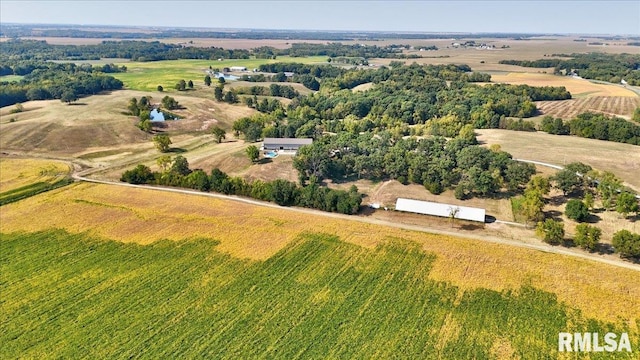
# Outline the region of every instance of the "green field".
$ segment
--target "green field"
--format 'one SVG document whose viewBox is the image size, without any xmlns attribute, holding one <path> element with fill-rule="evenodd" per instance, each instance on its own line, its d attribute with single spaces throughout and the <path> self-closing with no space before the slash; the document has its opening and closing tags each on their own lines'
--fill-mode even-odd
<svg viewBox="0 0 640 360">
<path fill-rule="evenodd" d="M 4 81 L 8 82 L 19 81 L 23 79 L 24 77 L 25 76 L 17 75 L 3 75 L 5 76 L 0 76 L 0 82 L 4 82 Z"/>
<path fill-rule="evenodd" d="M 126 87 L 130 89 L 146 91 L 156 91 L 158 85 L 162 85 L 166 92 L 174 89 L 175 84 L 181 80 L 187 81 L 192 80 L 195 85 L 204 85 L 204 78 L 209 67 L 221 69 L 225 67 L 238 66 L 243 66 L 250 70 L 258 67 L 262 64 L 281 62 L 294 62 L 310 64 L 316 63 L 321 64 L 326 64 L 327 56 L 301 57 L 287 57 L 283 56 L 276 59 L 230 59 L 221 61 L 211 60 L 173 60 L 146 62 L 132 62 L 118 63 L 117 66 L 124 65 L 128 68 L 126 73 L 115 73 L 111 75 L 123 81 Z"/>
<path fill-rule="evenodd" d="M 266 261 L 239 260 L 216 251 L 216 242 L 205 238 L 181 242 L 160 241 L 146 246 L 94 239 L 82 235 L 69 235 L 61 230 L 39 233 L 1 234 L 0 271 L 2 290 L 0 309 L 0 358 L 226 358 L 233 359 L 256 358 L 367 358 L 476 359 L 494 358 L 557 359 L 557 333 L 563 331 L 578 332 L 637 331 L 618 324 L 607 324 L 584 318 L 577 311 L 557 302 L 555 295 L 525 286 L 516 292 L 499 292 L 483 289 L 464 292 L 448 283 L 431 280 L 428 276 L 435 257 L 402 240 L 391 238 L 389 244 L 369 250 L 329 236 L 308 233 Z M 593 353 L 591 359 L 611 358 L 609 353 Z M 632 348 L 638 349 L 637 337 L 631 336 Z M 635 354 L 624 353 L 618 358 L 632 358 Z"/>
</svg>

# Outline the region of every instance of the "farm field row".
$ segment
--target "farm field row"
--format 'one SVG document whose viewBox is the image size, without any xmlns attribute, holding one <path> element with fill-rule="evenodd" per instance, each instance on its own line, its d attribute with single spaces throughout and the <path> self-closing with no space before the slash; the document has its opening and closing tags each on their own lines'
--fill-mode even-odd
<svg viewBox="0 0 640 360">
<path fill-rule="evenodd" d="M 212 60 L 171 60 L 147 62 L 127 62 L 116 64 L 127 66 L 127 72 L 111 74 L 122 81 L 128 89 L 147 91 L 156 91 L 158 84 L 168 91 L 173 91 L 175 84 L 182 80 L 188 81 L 191 80 L 197 85 L 203 85 L 207 70 L 211 67 L 221 69 L 225 67 L 238 66 L 243 66 L 250 70 L 258 67 L 262 64 L 281 62 L 294 62 L 311 64 L 315 63 L 322 64 L 326 64 L 327 56 L 302 57 L 283 57 L 275 59 L 228 59 L 220 61 Z"/>
<path fill-rule="evenodd" d="M 611 266 L 586 260 L 499 244 L 406 230 L 307 213 L 258 206 L 213 198 L 114 186 L 86 184 L 73 185 L 4 206 L 0 216 L 3 233 L 28 233 L 61 229 L 71 233 L 114 240 L 118 242 L 148 245 L 164 239 L 182 243 L 186 240 L 197 238 L 212 238 L 219 241 L 216 250 L 235 258 L 256 261 L 268 260 L 307 233 L 321 233 L 338 237 L 346 242 L 371 249 L 381 244 L 403 240 L 414 242 L 423 250 L 437 255 L 429 275 L 433 280 L 448 282 L 462 289 L 486 288 L 497 291 L 519 289 L 524 283 L 555 294 L 559 300 L 582 311 L 584 315 L 614 322 L 619 318 L 632 319 L 638 315 L 633 309 L 640 307 L 640 280 L 635 271 Z M 39 214 L 39 222 L 32 221 L 33 214 Z M 598 279 L 595 283 L 584 279 Z"/>
<path fill-rule="evenodd" d="M 301 235 L 264 262 L 240 260 L 218 251 L 215 240 L 203 239 L 180 242 L 160 241 L 144 246 L 95 239 L 85 234 L 72 235 L 60 230 L 28 234 L 0 234 L 3 251 L 0 255 L 0 270 L 3 275 L 3 301 L 0 305 L 0 320 L 3 324 L 0 354 L 3 358 L 74 358 L 80 356 L 95 358 L 137 357 L 150 359 L 188 357 L 219 358 L 321 358 L 390 358 L 400 353 L 410 358 L 557 358 L 557 333 L 568 330 L 579 332 L 629 332 L 636 349 L 637 322 L 596 322 L 571 306 L 559 302 L 554 294 L 526 285 L 510 290 L 461 289 L 450 283 L 432 279 L 430 274 L 438 257 L 400 239 L 388 239 L 373 248 L 366 248 L 344 242 L 335 236 L 311 233 Z"/>
<path fill-rule="evenodd" d="M 587 112 L 593 112 L 602 113 L 609 116 L 620 116 L 629 119 L 632 115 L 635 109 L 640 106 L 640 97 L 614 96 L 589 96 L 559 101 L 541 101 L 536 103 L 537 107 L 541 111 L 543 115 L 549 115 L 567 120 L 574 118 L 578 115 Z"/>
<path fill-rule="evenodd" d="M 45 160 L 23 159 L 2 159 L 0 162 L 0 206 L 26 198 L 61 186 L 68 185 L 71 181 L 69 176 L 71 171 L 71 167 L 62 162 Z"/>
</svg>

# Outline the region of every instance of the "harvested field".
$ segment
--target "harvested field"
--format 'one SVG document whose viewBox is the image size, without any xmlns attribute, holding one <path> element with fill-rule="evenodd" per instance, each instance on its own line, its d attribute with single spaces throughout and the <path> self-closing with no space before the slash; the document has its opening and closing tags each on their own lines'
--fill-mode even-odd
<svg viewBox="0 0 640 360">
<path fill-rule="evenodd" d="M 584 112 L 596 112 L 611 116 L 617 116 L 629 119 L 632 115 L 634 111 L 640 104 L 640 97 L 620 96 L 615 97 L 607 96 L 590 96 L 560 101 L 544 101 L 536 102 L 537 107 L 541 111 L 543 115 L 550 115 L 556 117 L 562 118 L 566 120 L 571 119 Z"/>
<path fill-rule="evenodd" d="M 628 97 L 636 98 L 637 94 L 630 90 L 618 85 L 601 84 L 593 83 L 587 80 L 565 76 L 560 76 L 548 74 L 511 72 L 506 74 L 502 73 L 492 74 L 491 81 L 495 83 L 522 84 L 533 86 L 552 86 L 556 87 L 563 86 L 571 93 L 573 97 L 586 96 Z"/>
<path fill-rule="evenodd" d="M 494 144 L 500 144 L 503 150 L 509 152 L 516 158 L 541 161 L 557 165 L 567 164 L 573 162 L 582 162 L 602 171 L 610 171 L 636 190 L 640 192 L 640 147 L 634 145 L 568 136 L 553 135 L 540 132 L 523 132 L 494 129 L 482 129 L 477 131 L 479 141 L 487 146 Z"/>
<path fill-rule="evenodd" d="M 233 257 L 258 260 L 271 258 L 305 233 L 320 233 L 338 236 L 344 241 L 371 249 L 390 241 L 394 243 L 404 239 L 416 242 L 422 249 L 436 255 L 429 277 L 468 290 L 483 288 L 499 291 L 520 288 L 524 283 L 556 294 L 559 300 L 579 309 L 586 315 L 611 321 L 618 321 L 618 316 L 629 320 L 638 314 L 634 311 L 640 304 L 640 279 L 633 271 L 575 258 L 497 244 L 404 230 L 343 219 L 257 206 L 212 198 L 104 185 L 77 184 L 7 205 L 0 214 L 3 233 L 45 231 L 53 228 L 65 230 L 73 234 L 112 239 L 125 243 L 154 244 L 159 238 L 174 241 L 197 238 L 213 238 L 220 241 L 216 249 Z M 38 214 L 39 221 L 33 221 L 33 214 Z M 596 278 L 600 281 L 587 281 Z"/>
</svg>

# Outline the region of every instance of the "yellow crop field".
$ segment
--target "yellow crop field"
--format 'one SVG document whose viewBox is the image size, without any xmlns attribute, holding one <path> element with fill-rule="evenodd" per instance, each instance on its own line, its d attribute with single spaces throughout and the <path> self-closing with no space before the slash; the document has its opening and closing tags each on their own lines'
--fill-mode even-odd
<svg viewBox="0 0 640 360">
<path fill-rule="evenodd" d="M 205 237 L 219 239 L 218 250 L 239 258 L 260 260 L 269 258 L 305 233 L 322 233 L 338 236 L 345 241 L 369 248 L 385 243 L 410 240 L 418 243 L 422 249 L 438 256 L 429 277 L 448 282 L 463 289 L 487 288 L 494 290 L 517 289 L 525 283 L 556 294 L 558 299 L 578 308 L 587 316 L 613 321 L 637 317 L 636 309 L 640 308 L 640 279 L 636 271 L 615 267 L 586 260 L 492 243 L 405 230 L 333 217 L 266 207 L 207 197 L 116 186 L 82 183 L 55 190 L 5 206 L 0 214 L 3 233 L 32 232 L 59 228 L 75 234 L 83 233 L 124 242 L 147 244 L 163 239 L 176 241 Z M 33 221 L 36 213 L 39 221 Z"/>
<path fill-rule="evenodd" d="M 504 74 L 492 74 L 491 81 L 495 83 L 503 83 L 519 85 L 524 84 L 532 86 L 556 86 L 554 87 L 564 86 L 574 96 L 609 96 L 632 97 L 637 97 L 636 93 L 621 86 L 604 84 L 596 84 L 584 79 L 580 79 L 567 76 L 559 76 L 550 74 L 534 73 L 518 73 L 513 72 Z"/>
<path fill-rule="evenodd" d="M 29 159 L 18 159 L 0 158 L 0 194 L 9 191 L 38 182 L 54 182 L 68 175 L 71 169 L 67 164 L 62 162 L 49 160 Z"/>
</svg>

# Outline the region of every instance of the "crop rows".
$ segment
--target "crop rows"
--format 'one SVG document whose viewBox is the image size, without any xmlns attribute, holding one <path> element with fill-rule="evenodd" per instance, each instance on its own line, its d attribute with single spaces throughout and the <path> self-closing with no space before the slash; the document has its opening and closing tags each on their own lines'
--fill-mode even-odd
<svg viewBox="0 0 640 360">
<path fill-rule="evenodd" d="M 513 353 L 524 358 L 556 358 L 557 333 L 568 328 L 577 331 L 623 330 L 622 325 L 589 321 L 573 310 L 557 302 L 555 295 L 528 287 L 512 292 L 498 292 L 485 289 L 462 291 L 448 283 L 429 279 L 434 257 L 401 240 L 369 249 L 345 243 L 332 236 L 306 234 L 266 261 L 242 261 L 217 252 L 215 241 L 204 239 L 178 243 L 163 241 L 144 246 L 93 239 L 83 235 L 70 235 L 60 230 L 40 233 L 1 235 L 0 272 L 2 276 L 3 300 L 0 304 L 0 358 L 175 358 L 179 357 L 216 358 L 432 358 L 463 359 L 492 357 L 495 342 L 507 342 Z"/>
<path fill-rule="evenodd" d="M 561 101 L 543 101 L 537 102 L 537 106 L 544 115 L 549 115 L 566 119 L 571 119 L 580 114 L 586 112 L 596 112 L 608 115 L 629 116 L 632 114 L 636 107 L 640 106 L 640 98 L 636 97 L 617 97 L 593 96 Z"/>
</svg>

